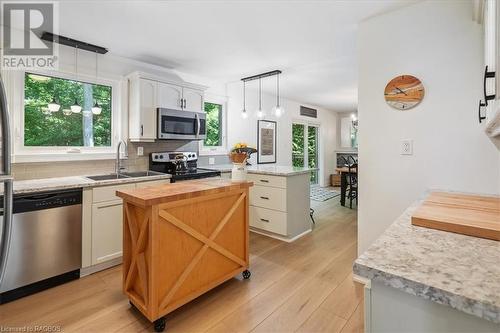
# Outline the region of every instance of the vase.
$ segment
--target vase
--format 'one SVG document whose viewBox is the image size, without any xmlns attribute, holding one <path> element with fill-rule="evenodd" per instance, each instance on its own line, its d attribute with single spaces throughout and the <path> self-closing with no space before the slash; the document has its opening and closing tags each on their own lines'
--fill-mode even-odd
<svg viewBox="0 0 500 333">
<path fill-rule="evenodd" d="M 242 163 L 233 163 L 231 178 L 232 181 L 244 181 L 246 180 L 247 170 L 246 165 L 246 161 Z"/>
</svg>

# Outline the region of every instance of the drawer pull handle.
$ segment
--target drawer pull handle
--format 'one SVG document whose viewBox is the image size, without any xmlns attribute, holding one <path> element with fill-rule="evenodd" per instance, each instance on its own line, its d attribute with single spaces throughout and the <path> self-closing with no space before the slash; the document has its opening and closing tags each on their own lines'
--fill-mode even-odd
<svg viewBox="0 0 500 333">
<path fill-rule="evenodd" d="M 269 223 L 270 221 L 267 219 L 260 218 L 262 219 L 259 219 L 263 222 Z"/>
<path fill-rule="evenodd" d="M 269 197 L 260 196 L 260 198 L 265 200 L 269 200 Z"/>
<path fill-rule="evenodd" d="M 269 180 L 261 179 L 260 178 L 260 182 L 267 183 L 269 183 Z"/>
</svg>

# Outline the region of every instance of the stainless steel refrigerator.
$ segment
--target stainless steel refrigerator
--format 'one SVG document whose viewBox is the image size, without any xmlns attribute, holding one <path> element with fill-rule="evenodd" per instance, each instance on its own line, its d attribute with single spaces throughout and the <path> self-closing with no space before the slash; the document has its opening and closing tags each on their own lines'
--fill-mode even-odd
<svg viewBox="0 0 500 333">
<path fill-rule="evenodd" d="M 3 208 L 0 212 L 3 216 L 0 225 L 0 286 L 1 286 L 5 276 L 8 255 L 8 251 L 11 239 L 12 221 L 13 211 L 12 213 L 13 203 L 13 178 L 11 174 L 11 140 L 8 108 L 7 103 L 7 98 L 2 78 L 0 74 L 0 139 L 1 143 L 0 160 L 0 187 L 3 187 Z"/>
</svg>

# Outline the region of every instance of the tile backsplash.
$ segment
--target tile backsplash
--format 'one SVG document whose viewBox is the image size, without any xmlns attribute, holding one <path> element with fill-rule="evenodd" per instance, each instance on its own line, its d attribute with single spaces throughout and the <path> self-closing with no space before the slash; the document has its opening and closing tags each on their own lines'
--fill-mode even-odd
<svg viewBox="0 0 500 333">
<path fill-rule="evenodd" d="M 109 159 L 107 160 L 93 160 L 75 161 L 51 162 L 16 163 L 12 165 L 12 170 L 15 180 L 24 180 L 42 178 L 48 178 L 68 176 L 87 175 L 115 172 L 115 159 Z M 128 142 L 128 159 L 123 160 L 123 164 L 130 171 L 139 171 L 148 169 L 149 159 L 150 152 L 165 151 L 191 151 L 198 152 L 198 141 L 183 141 L 169 140 L 167 141 L 159 141 L 152 143 L 134 143 Z M 137 156 L 137 147 L 143 147 L 144 152 L 143 156 Z"/>
</svg>

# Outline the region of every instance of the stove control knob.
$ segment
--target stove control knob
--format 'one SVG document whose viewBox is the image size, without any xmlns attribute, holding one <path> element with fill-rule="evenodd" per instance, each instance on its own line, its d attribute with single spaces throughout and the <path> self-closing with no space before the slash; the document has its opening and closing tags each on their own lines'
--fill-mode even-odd
<svg viewBox="0 0 500 333">
<path fill-rule="evenodd" d="M 163 159 L 165 157 L 163 155 L 159 155 L 159 159 Z"/>
</svg>

